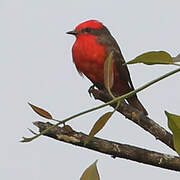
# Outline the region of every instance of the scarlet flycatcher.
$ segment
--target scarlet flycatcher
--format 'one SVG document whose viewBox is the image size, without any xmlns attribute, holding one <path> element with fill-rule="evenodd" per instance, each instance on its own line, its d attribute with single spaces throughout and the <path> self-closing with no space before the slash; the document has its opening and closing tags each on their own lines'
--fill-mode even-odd
<svg viewBox="0 0 180 180">
<path fill-rule="evenodd" d="M 119 47 L 116 41 L 112 36 L 109 31 L 101 22 L 94 20 L 89 20 L 78 25 L 73 31 L 67 32 L 67 34 L 71 34 L 76 36 L 76 40 L 73 46 L 72 50 L 73 60 L 80 75 L 84 74 L 98 89 L 105 89 L 104 82 L 104 63 L 108 55 L 113 51 L 113 59 L 114 63 L 113 65 L 114 77 L 114 81 L 111 90 L 114 96 L 119 96 L 134 90 L 134 88 L 130 76 L 127 66 L 123 65 L 125 62 Z M 127 100 L 132 106 L 136 108 L 140 111 L 144 112 L 145 116 L 148 113 L 138 99 L 136 95 L 127 98 Z"/>
</svg>

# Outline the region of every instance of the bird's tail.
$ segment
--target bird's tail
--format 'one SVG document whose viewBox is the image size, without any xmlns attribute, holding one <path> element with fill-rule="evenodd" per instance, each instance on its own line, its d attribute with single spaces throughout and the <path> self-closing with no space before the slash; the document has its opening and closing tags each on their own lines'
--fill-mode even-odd
<svg viewBox="0 0 180 180">
<path fill-rule="evenodd" d="M 136 95 L 128 98 L 127 99 L 127 100 L 129 103 L 131 105 L 135 108 L 142 112 L 146 115 L 148 115 L 148 114 L 146 110 L 139 100 L 138 99 Z"/>
</svg>

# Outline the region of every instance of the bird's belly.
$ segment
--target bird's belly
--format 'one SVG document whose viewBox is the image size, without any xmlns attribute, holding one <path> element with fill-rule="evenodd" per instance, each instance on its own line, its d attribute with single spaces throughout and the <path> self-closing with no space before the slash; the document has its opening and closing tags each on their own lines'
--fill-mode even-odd
<svg viewBox="0 0 180 180">
<path fill-rule="evenodd" d="M 92 82 L 97 84 L 98 83 L 99 85 L 103 85 L 104 83 L 104 66 L 105 65 L 101 64 L 91 61 L 87 61 L 83 63 L 79 66 L 80 73 L 81 72 L 92 81 Z"/>
<path fill-rule="evenodd" d="M 92 61 L 86 61 L 83 63 L 81 63 L 80 68 L 80 72 L 81 72 L 88 78 L 96 85 L 100 88 L 104 88 L 104 64 L 98 63 L 96 63 Z M 122 95 L 130 91 L 130 90 L 127 83 L 121 79 L 117 70 L 115 66 L 114 67 L 113 69 L 114 73 L 114 81 L 113 85 L 111 89 L 113 94 L 116 96 Z"/>
</svg>

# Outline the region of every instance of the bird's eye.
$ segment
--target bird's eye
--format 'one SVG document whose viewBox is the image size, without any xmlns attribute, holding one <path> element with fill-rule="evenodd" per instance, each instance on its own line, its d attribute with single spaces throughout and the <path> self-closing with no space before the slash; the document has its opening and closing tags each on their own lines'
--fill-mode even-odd
<svg viewBox="0 0 180 180">
<path fill-rule="evenodd" d="M 91 28 L 87 28 L 83 30 L 87 33 L 90 33 L 91 32 Z"/>
</svg>

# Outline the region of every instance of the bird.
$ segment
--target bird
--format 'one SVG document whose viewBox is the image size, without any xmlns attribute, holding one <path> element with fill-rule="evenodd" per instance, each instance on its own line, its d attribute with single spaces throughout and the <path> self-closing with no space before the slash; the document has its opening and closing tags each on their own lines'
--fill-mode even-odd
<svg viewBox="0 0 180 180">
<path fill-rule="evenodd" d="M 101 22 L 97 20 L 90 20 L 83 22 L 76 26 L 74 30 L 66 32 L 68 34 L 73 35 L 77 38 L 72 48 L 72 55 L 73 61 L 80 75 L 85 76 L 92 82 L 94 86 L 100 90 L 105 90 L 104 77 L 104 65 L 105 61 L 109 54 L 113 51 L 113 80 L 113 84 L 111 88 L 112 94 L 116 97 L 125 94 L 134 90 L 134 87 L 130 75 L 127 65 L 124 65 L 125 61 L 118 44 L 105 25 Z M 148 114 L 146 110 L 138 99 L 137 94 L 134 94 L 126 99 L 128 103 L 138 110 L 142 112 L 146 115 Z"/>
</svg>

